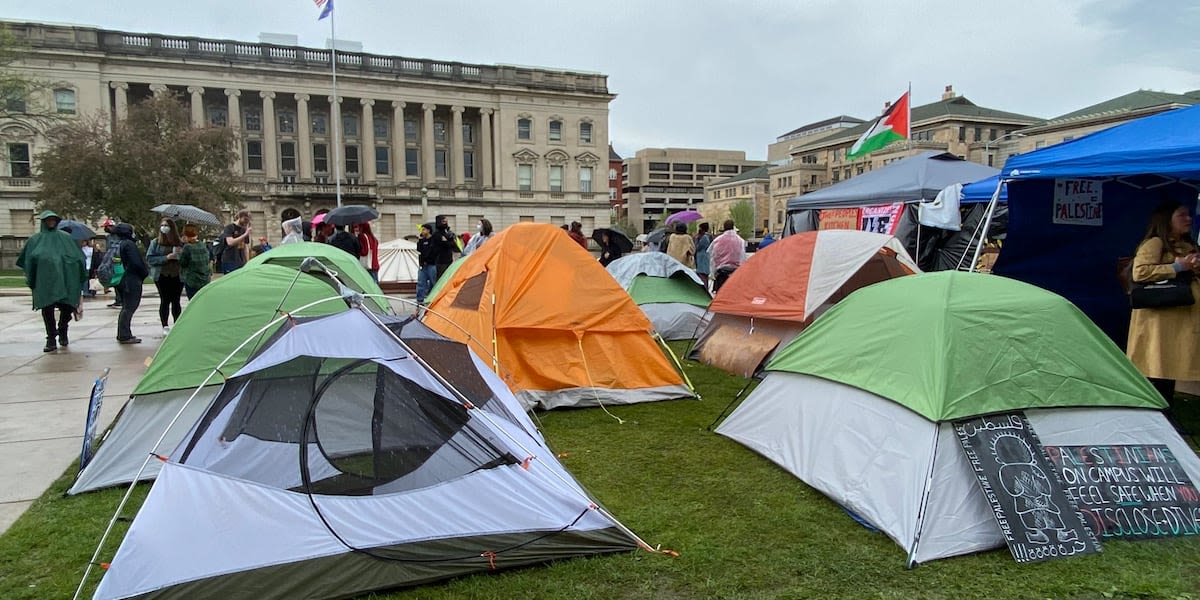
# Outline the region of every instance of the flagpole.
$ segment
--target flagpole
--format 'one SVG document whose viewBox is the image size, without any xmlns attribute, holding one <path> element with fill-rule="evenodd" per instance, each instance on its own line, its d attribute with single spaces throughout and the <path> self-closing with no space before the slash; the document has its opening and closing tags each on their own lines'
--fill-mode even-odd
<svg viewBox="0 0 1200 600">
<path fill-rule="evenodd" d="M 335 167 L 335 194 L 337 206 L 342 206 L 342 202 L 340 182 L 342 176 L 340 163 L 341 127 L 342 114 L 338 94 L 336 68 L 337 59 L 335 26 L 336 10 L 330 10 L 331 40 L 331 62 L 333 103 L 338 107 L 337 118 L 333 120 L 333 156 Z"/>
<path fill-rule="evenodd" d="M 911 145 L 913 124 L 911 118 L 911 107 L 912 103 L 911 90 L 911 81 L 908 82 L 906 110 L 907 110 L 907 118 L 908 130 L 906 138 L 907 149 L 911 151 Z"/>
</svg>

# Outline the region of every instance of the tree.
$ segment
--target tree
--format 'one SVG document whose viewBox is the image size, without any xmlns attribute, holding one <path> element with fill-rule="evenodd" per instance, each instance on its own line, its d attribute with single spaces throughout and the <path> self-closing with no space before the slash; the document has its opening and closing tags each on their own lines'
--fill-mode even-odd
<svg viewBox="0 0 1200 600">
<path fill-rule="evenodd" d="M 754 208 L 749 200 L 741 200 L 731 206 L 729 209 L 730 218 L 734 221 L 735 226 L 739 231 L 739 235 L 745 239 L 752 237 L 754 233 Z"/>
<path fill-rule="evenodd" d="M 11 31 L 8 26 L 0 24 L 0 121 L 19 123 L 34 131 L 43 131 L 61 119 L 54 108 L 51 87 L 49 83 L 30 74 L 28 70 L 19 69 L 15 66 L 22 58 L 31 54 L 28 46 Z"/>
<path fill-rule="evenodd" d="M 51 148 L 39 155 L 36 175 L 42 184 L 37 200 L 40 209 L 51 209 L 62 214 L 94 221 L 105 215 L 132 224 L 140 237 L 153 236 L 160 217 L 149 209 L 161 203 L 191 204 L 216 214 L 237 207 L 240 201 L 236 179 L 230 167 L 236 159 L 235 138 L 227 128 L 191 128 L 186 108 L 172 96 L 147 99 L 130 107 L 128 118 L 110 128 L 103 117 L 83 118 L 57 126 L 50 131 Z"/>
</svg>

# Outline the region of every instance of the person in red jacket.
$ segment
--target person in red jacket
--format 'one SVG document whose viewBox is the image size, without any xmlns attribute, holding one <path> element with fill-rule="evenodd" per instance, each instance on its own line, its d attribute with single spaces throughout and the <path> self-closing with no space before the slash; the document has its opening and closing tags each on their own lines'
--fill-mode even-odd
<svg viewBox="0 0 1200 600">
<path fill-rule="evenodd" d="M 582 232 L 582 224 L 577 221 L 572 221 L 568 234 L 573 240 L 586 250 L 588 250 L 588 240 Z"/>
<path fill-rule="evenodd" d="M 369 223 L 363 223 L 355 226 L 355 230 L 360 247 L 359 256 L 360 263 L 371 275 L 374 281 L 378 281 L 379 262 L 378 253 L 378 248 L 379 244 L 378 240 L 373 234 Z"/>
</svg>

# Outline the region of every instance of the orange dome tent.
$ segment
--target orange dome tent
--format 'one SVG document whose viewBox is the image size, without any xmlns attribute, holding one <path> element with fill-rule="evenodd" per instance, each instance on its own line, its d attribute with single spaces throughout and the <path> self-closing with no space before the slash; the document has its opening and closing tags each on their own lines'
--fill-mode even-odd
<svg viewBox="0 0 1200 600">
<path fill-rule="evenodd" d="M 430 305 L 423 322 L 443 335 L 467 343 L 491 364 L 527 408 L 624 404 L 695 396 L 691 389 L 654 342 L 651 324 L 631 298 L 594 258 L 557 227 L 547 224 L 522 223 L 510 226 L 462 261 Z"/>
</svg>

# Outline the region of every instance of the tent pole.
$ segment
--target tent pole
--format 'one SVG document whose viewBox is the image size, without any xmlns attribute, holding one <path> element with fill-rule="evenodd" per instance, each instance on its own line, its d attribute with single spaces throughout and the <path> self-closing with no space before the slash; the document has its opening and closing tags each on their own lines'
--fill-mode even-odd
<svg viewBox="0 0 1200 600">
<path fill-rule="evenodd" d="M 1007 181 L 1002 178 L 998 180 L 997 186 L 989 203 L 985 219 L 982 226 L 979 242 L 978 241 L 969 272 L 975 272 L 976 266 L 987 238 L 987 233 L 990 229 L 990 226 L 1002 187 L 1006 185 Z"/>
<path fill-rule="evenodd" d="M 724 419 L 731 410 L 730 410 L 743 396 L 750 386 L 754 383 L 755 379 L 752 377 L 747 380 L 746 385 L 741 388 L 731 401 L 726 405 L 715 419 L 706 429 L 711 432 L 717 424 L 719 422 Z"/>
<path fill-rule="evenodd" d="M 682 363 L 659 333 L 655 329 L 654 334 L 654 338 L 665 351 L 670 358 L 674 366 L 689 389 L 695 396 L 697 400 L 701 399 L 690 379 L 684 370 Z"/>
<path fill-rule="evenodd" d="M 917 520 L 913 542 L 906 563 L 906 569 L 913 569 L 916 565 L 915 559 L 920 540 L 932 486 L 940 438 L 942 423 L 934 422 L 933 446 L 926 481 L 918 511 Z"/>
</svg>

